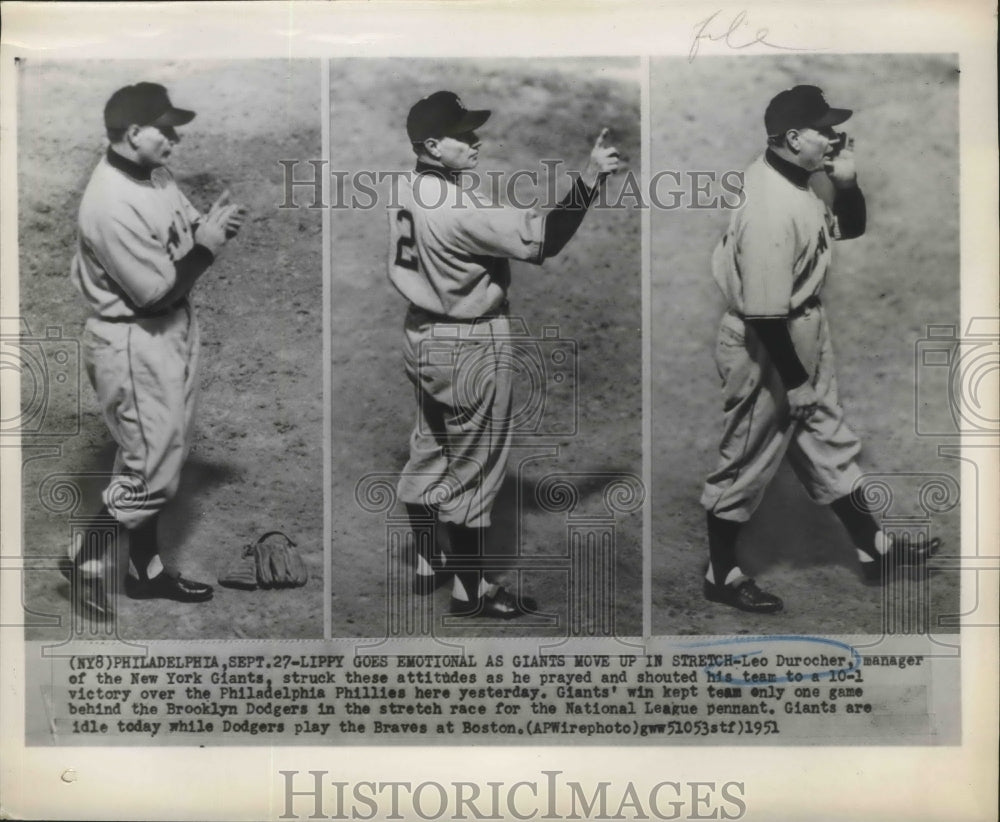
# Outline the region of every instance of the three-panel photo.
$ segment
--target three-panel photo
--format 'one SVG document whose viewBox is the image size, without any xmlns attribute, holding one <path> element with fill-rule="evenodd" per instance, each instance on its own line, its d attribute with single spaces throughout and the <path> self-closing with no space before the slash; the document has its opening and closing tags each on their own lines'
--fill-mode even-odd
<svg viewBox="0 0 1000 822">
<path fill-rule="evenodd" d="M 346 639 L 364 641 L 600 640 L 623 649 L 650 637 L 932 634 L 958 631 L 959 579 L 945 560 L 959 556 L 959 459 L 939 446 L 962 430 L 947 358 L 960 346 L 958 59 L 946 54 L 781 54 L 755 57 L 374 58 L 218 61 L 21 61 L 17 73 L 23 553 L 33 566 L 22 587 L 30 641 L 108 640 Z"/>
<path fill-rule="evenodd" d="M 1 815 L 44 818 L 613 819 L 990 819 L 995 751 L 996 535 L 998 381 L 995 10 L 978 0 L 901 8 L 899 3 L 704 7 L 694 4 L 327 3 L 85 4 L 4 1 L 0 61 L 0 301 L 0 499 Z"/>
</svg>

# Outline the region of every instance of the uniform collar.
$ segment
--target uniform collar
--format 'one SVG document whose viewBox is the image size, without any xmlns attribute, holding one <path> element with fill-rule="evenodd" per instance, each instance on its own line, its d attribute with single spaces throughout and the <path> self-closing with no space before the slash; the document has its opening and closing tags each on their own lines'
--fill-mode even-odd
<svg viewBox="0 0 1000 822">
<path fill-rule="evenodd" d="M 428 174 L 452 183 L 457 184 L 462 171 L 431 164 L 421 160 L 417 160 L 416 169 L 417 174 Z"/>
<path fill-rule="evenodd" d="M 108 162 L 111 166 L 124 173 L 128 176 L 138 181 L 149 181 L 153 170 L 140 165 L 130 160 L 119 154 L 109 147 L 106 156 Z"/>
<path fill-rule="evenodd" d="M 800 188 L 807 188 L 811 172 L 808 171 L 786 160 L 775 153 L 772 149 L 768 148 L 765 153 L 765 160 L 770 166 L 794 185 Z"/>
</svg>

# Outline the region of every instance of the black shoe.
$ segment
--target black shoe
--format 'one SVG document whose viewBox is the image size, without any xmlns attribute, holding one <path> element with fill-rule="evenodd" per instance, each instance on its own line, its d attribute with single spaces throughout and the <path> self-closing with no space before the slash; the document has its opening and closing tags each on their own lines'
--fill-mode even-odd
<svg viewBox="0 0 1000 822">
<path fill-rule="evenodd" d="M 741 577 L 733 584 L 718 585 L 705 580 L 703 589 L 704 595 L 710 601 L 722 603 L 747 612 L 756 613 L 776 613 L 783 610 L 783 601 L 776 596 L 760 590 L 753 579 L 748 577 Z"/>
<path fill-rule="evenodd" d="M 76 563 L 68 558 L 62 558 L 59 564 L 59 570 L 63 577 L 69 582 L 71 600 L 80 613 L 97 621 L 103 621 L 111 618 L 114 614 L 111 604 L 108 598 L 103 578 L 99 576 L 95 577 L 84 574 Z"/>
<path fill-rule="evenodd" d="M 865 582 L 872 585 L 883 585 L 890 579 L 908 577 L 926 572 L 927 561 L 940 549 L 942 542 L 940 538 L 933 538 L 927 542 L 919 541 L 914 545 L 906 536 L 893 540 L 889 550 L 878 559 L 860 564 Z"/>
<path fill-rule="evenodd" d="M 201 602 L 211 599 L 213 595 L 213 589 L 211 585 L 188 580 L 179 575 L 171 575 L 164 571 L 151 579 L 142 581 L 129 574 L 125 580 L 125 592 L 130 599 L 167 599 L 183 602 Z"/>
<path fill-rule="evenodd" d="M 466 601 L 451 598 L 450 612 L 452 616 L 479 617 L 508 620 L 537 612 L 537 603 L 533 598 L 524 596 L 519 599 L 501 585 L 492 596 L 488 595 L 481 596 L 478 600 Z"/>
</svg>

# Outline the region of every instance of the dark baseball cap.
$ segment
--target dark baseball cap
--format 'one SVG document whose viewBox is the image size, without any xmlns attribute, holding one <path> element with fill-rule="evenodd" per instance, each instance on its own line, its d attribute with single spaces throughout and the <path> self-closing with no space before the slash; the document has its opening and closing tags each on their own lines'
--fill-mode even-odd
<svg viewBox="0 0 1000 822">
<path fill-rule="evenodd" d="M 803 128 L 820 129 L 837 125 L 849 119 L 853 112 L 849 109 L 832 108 L 827 103 L 820 88 L 810 85 L 799 85 L 789 89 L 782 91 L 771 100 L 765 112 L 764 118 L 767 134 L 774 136 L 783 134 L 790 129 Z"/>
<path fill-rule="evenodd" d="M 124 87 L 116 91 L 107 102 L 104 112 L 105 127 L 110 128 L 125 128 L 133 124 L 143 126 L 177 126 L 189 123 L 195 116 L 195 112 L 174 107 L 170 101 L 165 87 L 156 83 L 142 82 Z"/>
<path fill-rule="evenodd" d="M 455 136 L 477 129 L 487 121 L 491 114 L 490 110 L 468 110 L 457 95 L 449 91 L 438 91 L 418 101 L 409 111 L 406 127 L 408 136 L 412 142 L 421 142 L 429 138 Z"/>
</svg>

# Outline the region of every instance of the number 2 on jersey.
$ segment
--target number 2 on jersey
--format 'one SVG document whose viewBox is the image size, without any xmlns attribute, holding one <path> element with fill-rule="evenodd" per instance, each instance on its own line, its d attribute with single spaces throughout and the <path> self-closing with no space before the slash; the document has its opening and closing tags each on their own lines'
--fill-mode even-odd
<svg viewBox="0 0 1000 822">
<path fill-rule="evenodd" d="M 396 253 L 394 265 L 415 271 L 419 271 L 418 259 L 415 247 L 414 230 L 414 223 L 412 214 L 407 209 L 401 209 L 396 216 L 397 228 L 399 234 L 396 246 Z"/>
</svg>

